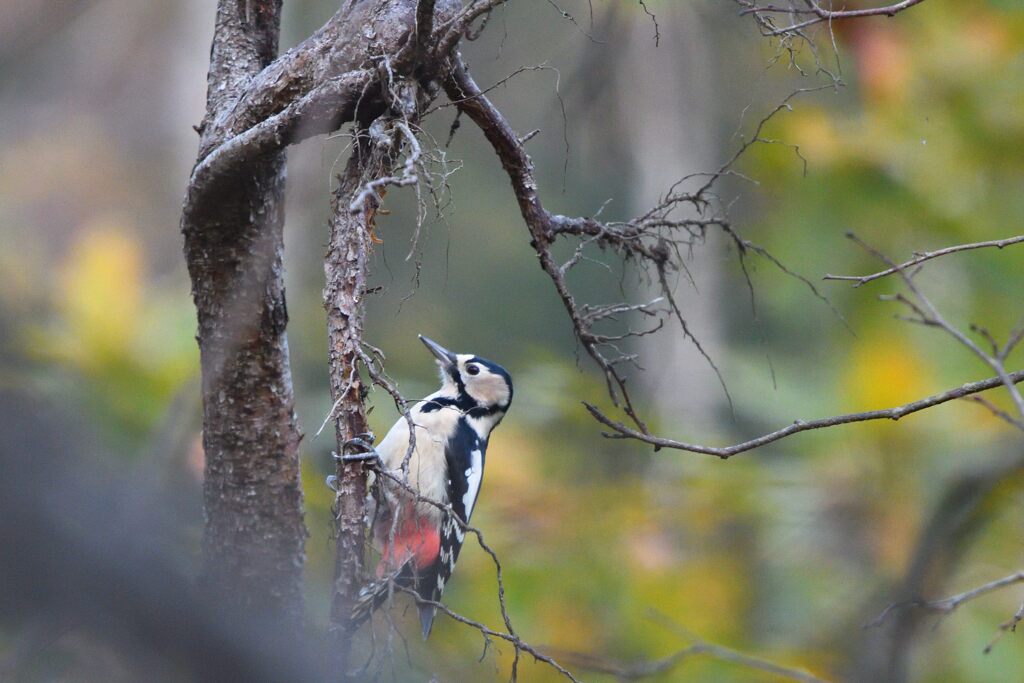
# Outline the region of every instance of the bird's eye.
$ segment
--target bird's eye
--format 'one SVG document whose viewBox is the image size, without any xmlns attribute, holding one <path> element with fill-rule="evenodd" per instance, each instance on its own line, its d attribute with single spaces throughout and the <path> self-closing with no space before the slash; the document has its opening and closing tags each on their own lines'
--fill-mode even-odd
<svg viewBox="0 0 1024 683">
<path fill-rule="evenodd" d="M 480 369 L 478 365 L 472 364 L 468 364 L 466 367 L 466 372 L 470 375 L 474 376 L 480 373 Z"/>
</svg>

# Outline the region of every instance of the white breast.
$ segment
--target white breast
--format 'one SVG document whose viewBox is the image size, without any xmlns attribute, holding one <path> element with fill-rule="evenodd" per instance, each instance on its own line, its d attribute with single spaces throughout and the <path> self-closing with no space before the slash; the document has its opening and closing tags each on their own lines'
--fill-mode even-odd
<svg viewBox="0 0 1024 683">
<path fill-rule="evenodd" d="M 460 413 L 456 409 L 445 407 L 429 412 L 421 412 L 418 407 L 411 412 L 415 427 L 415 447 L 408 464 L 408 484 L 424 498 L 447 505 L 447 465 L 445 455 L 447 436 L 453 432 Z M 410 442 L 408 422 L 402 417 L 394 425 L 377 447 L 384 466 L 398 477 L 404 477 L 402 466 L 408 452 Z M 439 521 L 441 512 L 438 508 L 421 501 L 417 506 L 419 515 Z M 479 487 L 479 481 L 482 470 L 482 464 L 476 476 L 476 486 L 472 487 L 474 500 Z M 398 487 L 392 486 L 393 492 L 398 492 Z"/>
</svg>

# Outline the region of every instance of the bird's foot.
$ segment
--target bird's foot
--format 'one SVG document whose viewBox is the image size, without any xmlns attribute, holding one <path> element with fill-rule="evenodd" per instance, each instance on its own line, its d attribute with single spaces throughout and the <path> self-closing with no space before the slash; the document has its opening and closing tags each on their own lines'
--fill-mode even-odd
<svg viewBox="0 0 1024 683">
<path fill-rule="evenodd" d="M 342 455 L 349 455 L 354 450 L 354 454 L 371 453 L 376 452 L 374 448 L 375 436 L 372 432 L 365 432 L 354 436 L 354 437 L 342 443 Z"/>
<path fill-rule="evenodd" d="M 357 453 L 339 455 L 334 452 L 333 456 L 336 461 L 348 463 L 355 462 L 359 462 L 379 464 L 381 462 L 381 458 L 379 454 L 376 450 L 371 448 L 371 450 Z"/>
<path fill-rule="evenodd" d="M 352 439 L 345 443 L 346 446 L 350 443 L 353 443 L 357 440 L 361 442 L 372 444 L 376 441 L 375 435 L 372 431 L 368 431 L 363 433 L 357 434 Z"/>
<path fill-rule="evenodd" d="M 380 464 L 381 457 L 373 445 L 375 438 L 372 432 L 366 432 L 355 436 L 342 444 L 342 454 L 334 453 L 335 460 L 343 462 L 363 462 Z"/>
</svg>

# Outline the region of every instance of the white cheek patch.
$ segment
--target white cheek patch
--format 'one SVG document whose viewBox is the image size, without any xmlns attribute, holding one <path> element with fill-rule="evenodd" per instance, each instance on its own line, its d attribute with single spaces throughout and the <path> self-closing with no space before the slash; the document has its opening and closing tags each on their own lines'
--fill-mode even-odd
<svg viewBox="0 0 1024 683">
<path fill-rule="evenodd" d="M 467 383 L 467 392 L 478 402 L 484 405 L 504 405 L 508 400 L 508 388 L 503 378 L 484 370 L 484 374 L 478 376 Z"/>
<path fill-rule="evenodd" d="M 482 452 L 478 445 L 471 453 L 471 458 L 470 467 L 466 469 L 465 474 L 467 482 L 467 489 L 463 497 L 463 503 L 466 514 L 466 523 L 468 521 L 473 509 L 480 487 L 483 471 Z"/>
</svg>

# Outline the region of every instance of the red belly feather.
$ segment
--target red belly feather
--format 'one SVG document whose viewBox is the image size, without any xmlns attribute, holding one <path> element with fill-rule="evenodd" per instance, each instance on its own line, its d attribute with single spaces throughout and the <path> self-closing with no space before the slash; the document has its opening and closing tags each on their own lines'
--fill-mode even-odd
<svg viewBox="0 0 1024 683">
<path fill-rule="evenodd" d="M 380 577 L 405 563 L 408 559 L 412 558 L 416 569 L 422 569 L 432 564 L 438 557 L 440 550 L 440 537 L 438 529 L 427 519 L 413 517 L 404 521 L 396 531 L 393 544 L 385 540 L 381 560 L 375 573 Z"/>
</svg>

